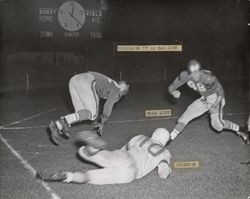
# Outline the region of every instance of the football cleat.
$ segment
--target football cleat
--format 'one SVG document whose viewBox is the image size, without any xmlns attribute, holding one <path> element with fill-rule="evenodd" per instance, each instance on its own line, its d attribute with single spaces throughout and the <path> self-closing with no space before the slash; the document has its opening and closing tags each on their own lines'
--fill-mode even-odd
<svg viewBox="0 0 250 199">
<path fill-rule="evenodd" d="M 58 120 L 59 122 L 62 126 L 63 127 L 61 131 L 63 135 L 67 138 L 69 138 L 70 134 L 69 136 L 69 130 L 70 126 L 66 119 L 64 118 L 66 117 L 62 117 Z"/>
<path fill-rule="evenodd" d="M 49 125 L 50 133 L 50 137 L 53 142 L 55 145 L 59 145 L 60 141 L 60 138 L 61 136 L 68 139 L 69 137 L 69 125 L 65 119 L 64 117 L 63 117 L 58 120 L 58 121 L 62 126 L 64 128 L 60 129 L 59 129 L 56 123 L 57 122 L 51 121 Z"/>
<path fill-rule="evenodd" d="M 91 146 L 98 149 L 105 149 L 107 145 L 105 141 L 99 136 L 98 135 L 96 132 L 97 131 L 91 130 L 85 130 L 87 131 L 82 131 L 76 134 L 76 140 L 79 141 L 83 142 L 87 145 Z"/>
<path fill-rule="evenodd" d="M 246 129 L 241 128 L 240 129 L 237 133 L 245 143 L 245 144 L 249 145 L 250 143 L 250 132 L 245 130 Z"/>
<path fill-rule="evenodd" d="M 46 181 L 56 182 L 56 181 L 60 182 L 61 181 L 65 181 L 67 178 L 67 174 L 68 173 L 64 172 L 51 173 L 45 170 L 41 171 L 39 171 L 36 173 L 36 177 L 41 180 Z"/>
<path fill-rule="evenodd" d="M 51 121 L 49 125 L 50 135 L 50 137 L 52 141 L 55 145 L 59 145 L 60 141 L 60 137 L 62 134 L 62 133 L 58 128 L 55 122 L 53 121 Z"/>
</svg>

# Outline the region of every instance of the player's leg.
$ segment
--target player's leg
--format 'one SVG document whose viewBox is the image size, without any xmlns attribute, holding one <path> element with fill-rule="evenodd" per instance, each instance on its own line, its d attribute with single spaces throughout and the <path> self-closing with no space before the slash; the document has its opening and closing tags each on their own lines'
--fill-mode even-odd
<svg viewBox="0 0 250 199">
<path fill-rule="evenodd" d="M 178 134 L 179 134 L 182 132 L 189 122 L 198 117 L 202 115 L 208 111 L 208 109 L 205 102 L 206 98 L 200 98 L 196 100 L 190 105 L 189 106 L 178 120 L 178 122 L 175 127 L 173 131 L 172 131 L 170 135 L 171 135 L 171 140 L 174 140 Z"/>
<path fill-rule="evenodd" d="M 91 170 L 84 172 L 61 172 L 51 173 L 47 171 L 37 172 L 37 178 L 46 181 L 57 181 L 79 183 L 83 183 L 98 184 L 100 185 L 105 184 L 126 183 L 130 182 L 136 178 L 138 171 L 134 159 L 130 156 L 128 152 L 118 150 L 111 152 L 112 151 L 101 150 L 97 151 L 94 155 L 90 155 L 86 152 L 84 148 L 79 149 L 79 155 L 86 160 L 93 162 L 105 168 L 99 169 Z M 97 150 L 99 149 L 94 149 Z"/>
<path fill-rule="evenodd" d="M 54 182 L 58 182 L 75 183 L 85 183 L 89 181 L 89 177 L 86 172 L 55 172 L 55 173 L 44 170 L 43 171 L 39 171 L 36 173 L 36 177 L 41 180 L 45 181 Z"/>
<path fill-rule="evenodd" d="M 72 101 L 73 104 L 75 109 L 75 112 L 62 117 L 58 120 L 54 122 L 55 121 L 51 121 L 50 126 L 49 126 L 53 136 L 51 136 L 53 141 L 57 144 L 58 144 L 56 139 L 60 134 L 65 135 L 65 133 L 68 137 L 68 132 L 71 125 L 75 123 L 87 120 L 94 120 L 97 116 L 98 111 L 99 99 L 96 94 L 94 86 L 95 84 L 94 78 L 89 74 L 87 73 L 83 73 L 85 74 L 80 74 L 73 77 L 71 79 L 69 83 L 69 88 Z"/>
<path fill-rule="evenodd" d="M 98 185 L 113 184 L 115 184 L 128 183 L 134 180 L 136 176 L 136 172 L 137 172 L 135 167 L 130 167 L 126 168 L 108 168 L 89 170 L 85 172 L 61 172 L 51 173 L 47 171 L 37 172 L 36 177 L 41 180 L 45 181 L 54 182 L 78 183 L 80 184 L 85 183 L 86 183 Z"/>
<path fill-rule="evenodd" d="M 223 99 L 217 106 L 212 109 L 210 109 L 211 126 L 217 131 L 220 132 L 225 128 L 223 127 L 231 126 L 229 122 L 230 121 L 227 121 L 223 120 L 223 108 L 225 104 L 225 100 Z M 232 127 L 236 128 L 240 128 L 237 126 L 232 124 Z"/>
<path fill-rule="evenodd" d="M 75 110 L 75 113 L 78 114 L 78 120 L 76 121 L 71 121 L 67 119 L 70 117 L 65 116 L 68 121 L 69 121 L 70 124 L 73 123 L 86 120 L 93 120 L 97 117 L 99 104 L 99 98 L 96 93 L 95 87 L 95 83 L 96 83 L 94 78 L 91 74 L 87 73 L 83 73 L 85 74 L 80 74 L 75 76 L 70 80 L 69 87 L 73 105 Z"/>
<path fill-rule="evenodd" d="M 233 122 L 228 120 L 224 120 L 223 117 L 223 109 L 225 105 L 225 99 L 224 99 L 218 104 L 219 105 L 211 110 L 210 109 L 211 124 L 213 128 L 219 132 L 220 132 L 224 129 L 229 130 L 234 132 L 242 138 L 247 145 L 249 141 L 249 135 L 245 132 L 243 130 L 239 125 Z"/>
<path fill-rule="evenodd" d="M 86 183 L 92 184 L 96 184 L 100 185 L 107 184 L 111 184 L 126 183 L 130 182 L 136 178 L 137 177 L 138 169 L 135 161 L 127 151 L 123 151 L 119 150 L 112 151 L 102 150 L 95 155 L 88 157 L 84 156 L 88 160 L 94 162 L 99 165 L 105 168 L 102 169 L 92 170 L 87 171 L 86 173 L 88 177 L 89 181 Z"/>
<path fill-rule="evenodd" d="M 121 168 L 107 168 L 92 170 L 87 171 L 86 174 L 88 177 L 88 181 L 87 183 L 91 184 L 100 185 L 111 184 L 115 184 L 128 183 L 132 181 L 136 178 L 136 168 L 134 167 L 126 167 L 128 168 L 123 167 Z"/>
</svg>

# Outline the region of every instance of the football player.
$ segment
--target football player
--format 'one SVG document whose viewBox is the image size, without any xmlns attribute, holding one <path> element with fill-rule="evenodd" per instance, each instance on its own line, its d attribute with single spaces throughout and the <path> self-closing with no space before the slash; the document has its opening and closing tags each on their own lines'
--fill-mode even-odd
<svg viewBox="0 0 250 199">
<path fill-rule="evenodd" d="M 222 86 L 216 77 L 210 71 L 201 69 L 201 64 L 196 60 L 191 60 L 188 64 L 188 70 L 182 71 L 168 88 L 169 93 L 173 95 L 175 98 L 179 98 L 181 94 L 178 88 L 185 84 L 186 84 L 192 89 L 198 92 L 202 96 L 193 102 L 186 110 L 178 120 L 178 122 L 174 129 L 171 133 L 171 140 L 173 140 L 182 132 L 189 122 L 207 112 L 211 113 L 210 114 L 211 122 L 212 127 L 220 133 L 223 129 L 231 130 L 241 137 L 246 144 L 250 144 L 249 133 L 244 131 L 243 128 L 240 128 L 239 125 L 228 120 L 223 119 L 223 107 L 225 106 L 225 102 L 224 91 Z"/>
<path fill-rule="evenodd" d="M 60 137 L 69 137 L 69 129 L 72 125 L 82 121 L 89 120 L 93 121 L 97 118 L 99 109 L 99 102 L 100 98 L 107 100 L 104 105 L 103 112 L 101 116 L 101 122 L 96 126 L 100 135 L 102 134 L 104 126 L 111 114 L 114 104 L 119 101 L 120 98 L 128 93 L 129 89 L 129 85 L 125 82 L 121 81 L 118 83 L 110 78 L 102 74 L 95 72 L 86 72 L 88 73 L 83 73 L 73 76 L 69 82 L 69 89 L 71 97 L 75 112 L 61 117 L 55 121 L 51 121 L 49 125 L 51 138 L 53 142 L 57 145 L 59 144 Z"/>
<path fill-rule="evenodd" d="M 84 146 L 79 149 L 78 154 L 84 159 L 98 165 L 103 168 L 77 172 L 62 172 L 52 173 L 45 171 L 37 172 L 37 178 L 46 181 L 60 181 L 70 183 L 86 183 L 99 185 L 128 183 L 136 179 L 139 179 L 148 174 L 157 167 L 159 176 L 164 179 L 170 175 L 171 169 L 169 166 L 171 156 L 169 151 L 164 147 L 170 137 L 169 132 L 163 128 L 158 128 L 153 133 L 151 137 L 140 135 L 134 137 L 124 146 L 119 150 L 110 151 L 106 150 L 98 149 L 90 145 Z M 93 131 L 88 133 L 86 131 L 81 134 L 85 137 L 85 141 L 89 144 L 89 139 L 93 143 L 94 139 L 102 139 L 96 135 L 93 139 Z"/>
</svg>

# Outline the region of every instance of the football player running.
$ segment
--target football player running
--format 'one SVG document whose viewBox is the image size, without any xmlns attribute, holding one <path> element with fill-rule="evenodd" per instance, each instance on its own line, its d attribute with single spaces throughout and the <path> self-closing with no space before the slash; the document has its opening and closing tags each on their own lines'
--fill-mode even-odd
<svg viewBox="0 0 250 199">
<path fill-rule="evenodd" d="M 225 106 L 225 102 L 224 91 L 222 86 L 216 77 L 210 71 L 201 69 L 201 64 L 196 60 L 191 60 L 188 64 L 188 70 L 181 72 L 168 88 L 169 93 L 173 95 L 174 98 L 179 98 L 181 94 L 178 88 L 185 84 L 186 84 L 192 89 L 198 92 L 202 96 L 193 102 L 185 111 L 179 119 L 174 129 L 170 135 L 172 141 L 182 132 L 189 122 L 207 112 L 211 113 L 210 114 L 211 122 L 212 127 L 219 132 L 220 132 L 224 129 L 230 130 L 234 132 L 243 139 L 246 144 L 250 144 L 249 133 L 244 130 L 234 123 L 228 120 L 223 119 L 223 107 Z"/>
<path fill-rule="evenodd" d="M 129 90 L 129 86 L 126 82 L 122 81 L 118 83 L 110 78 L 102 74 L 95 72 L 86 72 L 88 73 L 83 73 L 73 76 L 69 82 L 69 89 L 71 97 L 75 112 L 61 117 L 58 120 L 50 122 L 49 126 L 51 138 L 55 145 L 59 145 L 60 137 L 69 138 L 69 128 L 74 124 L 84 121 L 89 120 L 93 121 L 97 118 L 99 109 L 99 102 L 100 98 L 106 100 L 101 117 L 100 123 L 96 126 L 100 135 L 102 134 L 104 126 L 111 114 L 114 104 L 119 101 L 121 97 L 127 94 Z"/>
<path fill-rule="evenodd" d="M 37 173 L 37 178 L 46 181 L 60 181 L 70 183 L 86 183 L 99 185 L 128 183 L 136 179 L 139 179 L 148 174 L 157 167 L 159 176 L 164 179 L 170 175 L 171 169 L 169 166 L 171 156 L 169 151 L 164 147 L 170 137 L 169 132 L 163 128 L 158 128 L 153 133 L 151 137 L 140 135 L 134 137 L 124 146 L 119 150 L 109 151 L 107 150 L 97 149 L 96 146 L 101 146 L 100 137 L 98 136 L 93 137 L 93 132 L 83 132 L 80 134 L 86 138 L 82 139 L 89 145 L 79 148 L 78 154 L 84 159 L 98 165 L 103 168 L 77 172 L 62 172 L 52 173 L 45 171 L 41 171 Z M 93 144 L 95 139 L 99 139 L 98 144 Z M 90 139 L 92 143 L 90 146 Z"/>
</svg>

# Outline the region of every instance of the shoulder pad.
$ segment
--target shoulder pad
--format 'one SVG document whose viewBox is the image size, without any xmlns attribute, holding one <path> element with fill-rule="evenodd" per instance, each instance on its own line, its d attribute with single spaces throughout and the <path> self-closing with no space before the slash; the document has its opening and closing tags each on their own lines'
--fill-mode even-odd
<svg viewBox="0 0 250 199">
<path fill-rule="evenodd" d="M 189 79 L 189 75 L 188 71 L 182 71 L 179 75 L 179 77 L 178 75 L 179 80 L 183 81 L 187 81 Z"/>
</svg>

